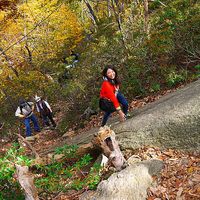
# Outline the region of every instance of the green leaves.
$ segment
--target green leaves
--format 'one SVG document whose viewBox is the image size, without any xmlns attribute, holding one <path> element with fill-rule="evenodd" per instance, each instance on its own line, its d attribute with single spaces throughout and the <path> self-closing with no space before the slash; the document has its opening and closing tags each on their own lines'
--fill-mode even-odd
<svg viewBox="0 0 200 200">
<path fill-rule="evenodd" d="M 5 153 L 5 155 L 0 158 L 0 183 L 1 181 L 0 188 L 1 193 L 0 195 L 0 199 L 6 199 L 10 200 L 15 199 L 20 199 L 18 200 L 24 199 L 23 195 L 21 193 L 18 182 L 16 180 L 14 177 L 16 171 L 15 164 L 30 166 L 32 162 L 33 161 L 26 156 L 22 154 L 24 154 L 24 149 L 20 147 L 18 143 L 13 143 L 12 147 Z M 2 189 L 3 187 L 3 191 Z"/>
<path fill-rule="evenodd" d="M 161 87 L 159 83 L 152 83 L 150 88 L 150 92 L 158 92 L 159 91 Z"/>
<path fill-rule="evenodd" d="M 177 72 L 173 71 L 169 73 L 167 77 L 167 84 L 171 87 L 177 84 L 177 83 L 181 83 L 180 82 L 185 80 L 185 76 L 184 78 L 183 74 L 178 74 Z"/>
<path fill-rule="evenodd" d="M 88 165 L 92 159 L 92 157 L 88 154 L 87 154 L 83 156 L 75 165 L 76 168 L 80 169 L 80 168 Z"/>
<path fill-rule="evenodd" d="M 55 150 L 55 154 L 64 154 L 65 158 L 59 162 L 54 161 L 53 163 L 45 166 L 37 166 L 38 174 L 38 178 L 35 180 L 36 186 L 42 190 L 48 190 L 49 192 L 64 191 L 71 189 L 79 190 L 83 188 L 87 188 L 94 189 L 100 180 L 99 169 L 100 171 L 100 166 L 96 164 L 89 170 L 86 172 L 82 170 L 91 165 L 92 157 L 88 154 L 87 154 L 80 158 L 77 158 L 76 153 L 78 146 L 76 145 L 65 145 L 62 147 L 60 147 Z"/>
<path fill-rule="evenodd" d="M 78 148 L 78 146 L 76 145 L 64 145 L 63 147 L 59 147 L 55 149 L 55 154 L 66 154 L 64 155 L 68 158 L 72 158 L 75 157 L 75 154 Z"/>
<path fill-rule="evenodd" d="M 197 70 L 197 75 L 195 76 L 200 77 L 200 65 L 196 65 L 196 66 L 193 67 Z"/>
<path fill-rule="evenodd" d="M 12 178 L 14 173 L 15 173 L 15 164 L 19 164 L 25 166 L 30 166 L 32 162 L 32 160 L 28 158 L 29 157 L 23 155 L 24 149 L 18 146 L 20 145 L 16 143 L 13 143 L 12 147 L 8 150 L 4 156 L 5 157 L 0 158 L 0 180 L 7 180 L 7 181 Z"/>
</svg>

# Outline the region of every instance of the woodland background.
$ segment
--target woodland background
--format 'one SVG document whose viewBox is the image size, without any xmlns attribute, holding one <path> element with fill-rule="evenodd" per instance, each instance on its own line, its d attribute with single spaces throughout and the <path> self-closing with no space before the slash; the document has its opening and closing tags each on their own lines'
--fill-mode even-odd
<svg viewBox="0 0 200 200">
<path fill-rule="evenodd" d="M 62 110 L 62 119 L 57 128 L 60 135 L 70 128 L 77 127 L 82 129 L 85 125 L 85 119 L 80 118 L 88 107 L 98 112 L 99 92 L 102 80 L 101 72 L 105 65 L 114 65 L 119 72 L 122 82 L 121 91 L 130 101 L 141 99 L 151 94 L 157 94 L 161 92 L 195 80 L 199 77 L 200 71 L 200 2 L 195 0 L 93 0 L 0 0 L 0 117 L 0 122 L 4 124 L 0 137 L 8 136 L 12 138 L 21 122 L 14 115 L 20 97 L 33 101 L 35 94 L 47 98 L 55 113 Z M 19 187 L 13 177 L 14 172 L 13 161 L 22 162 L 26 165 L 30 165 L 30 159 L 20 156 L 19 148 L 13 147 L 0 161 L 1 170 L 0 177 L 5 184 L 0 190 L 7 188 L 5 196 L 12 192 L 13 196 Z M 37 172 L 47 173 L 49 177 L 36 182 L 37 187 L 54 194 L 61 188 L 56 188 L 61 174 L 66 173 L 68 178 L 73 176 L 70 170 L 63 172 L 64 164 L 55 163 L 47 168 L 37 168 Z M 74 183 L 73 188 L 78 190 L 89 183 L 92 190 L 100 180 L 99 176 L 94 176 L 93 172 L 98 169 L 94 168 L 85 183 L 80 182 Z M 80 55 L 79 62 L 72 68 L 68 68 L 73 62 L 71 50 Z M 72 155 L 76 148 L 63 147 L 57 150 L 58 153 L 63 152 Z M 81 162 L 75 166 L 76 169 L 88 164 L 91 158 L 86 155 Z M 56 184 L 48 185 L 50 183 L 54 180 Z"/>
<path fill-rule="evenodd" d="M 127 1 L 121 0 L 103 0 L 99 1 L 79 0 L 70 1 L 64 0 L 5 0 L 0 2 L 0 38 L 0 78 L 0 120 L 8 126 L 13 126 L 13 123 L 17 123 L 14 114 L 20 97 L 32 100 L 36 93 L 45 97 L 51 102 L 66 101 L 68 105 L 64 127 L 69 126 L 68 122 L 76 120 L 88 106 L 97 110 L 99 92 L 101 81 L 101 72 L 104 66 L 110 64 L 115 66 L 118 70 L 123 83 L 122 90 L 126 97 L 131 100 L 143 97 L 151 93 L 155 93 L 165 88 L 173 87 L 182 82 L 186 82 L 196 78 L 200 69 L 199 63 L 200 59 L 200 3 L 196 0 L 162 0 Z M 67 70 L 65 67 L 71 64 L 73 59 L 70 55 L 72 50 L 80 55 L 80 61 L 75 68 Z"/>
</svg>

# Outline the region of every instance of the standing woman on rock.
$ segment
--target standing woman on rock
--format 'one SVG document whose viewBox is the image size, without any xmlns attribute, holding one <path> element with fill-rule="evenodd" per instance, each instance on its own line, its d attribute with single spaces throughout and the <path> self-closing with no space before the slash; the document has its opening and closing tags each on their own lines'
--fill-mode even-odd
<svg viewBox="0 0 200 200">
<path fill-rule="evenodd" d="M 99 103 L 100 109 L 104 111 L 105 113 L 103 117 L 102 123 L 101 126 L 104 126 L 106 123 L 111 113 L 116 111 L 118 112 L 120 121 L 124 121 L 126 118 L 128 110 L 128 102 L 120 92 L 119 90 L 120 82 L 118 76 L 118 74 L 115 68 L 111 66 L 106 66 L 108 67 L 105 67 L 102 73 L 103 77 L 103 81 L 104 80 L 101 87 L 100 95 L 100 99 Z"/>
</svg>

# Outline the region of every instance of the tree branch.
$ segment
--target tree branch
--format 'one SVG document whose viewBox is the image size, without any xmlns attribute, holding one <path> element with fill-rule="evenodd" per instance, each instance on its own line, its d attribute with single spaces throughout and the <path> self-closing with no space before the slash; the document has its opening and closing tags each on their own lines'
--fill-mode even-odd
<svg viewBox="0 0 200 200">
<path fill-rule="evenodd" d="M 33 153 L 34 154 L 36 159 L 40 159 L 40 157 L 38 153 L 37 153 L 35 149 L 30 143 L 31 142 L 29 142 L 22 136 L 21 136 L 20 132 L 21 134 L 20 128 L 18 128 L 19 133 L 13 133 L 20 138 L 28 147 Z"/>
</svg>

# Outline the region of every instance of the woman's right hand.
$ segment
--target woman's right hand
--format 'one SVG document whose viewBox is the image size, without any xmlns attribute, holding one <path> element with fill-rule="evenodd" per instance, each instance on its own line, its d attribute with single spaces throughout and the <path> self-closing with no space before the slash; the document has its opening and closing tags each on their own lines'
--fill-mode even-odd
<svg viewBox="0 0 200 200">
<path fill-rule="evenodd" d="M 126 120 L 125 115 L 122 110 L 120 110 L 118 111 L 119 115 L 119 120 L 122 122 Z"/>
</svg>

